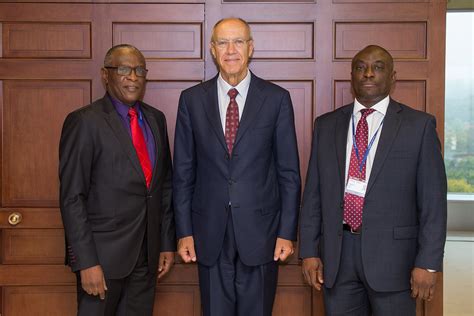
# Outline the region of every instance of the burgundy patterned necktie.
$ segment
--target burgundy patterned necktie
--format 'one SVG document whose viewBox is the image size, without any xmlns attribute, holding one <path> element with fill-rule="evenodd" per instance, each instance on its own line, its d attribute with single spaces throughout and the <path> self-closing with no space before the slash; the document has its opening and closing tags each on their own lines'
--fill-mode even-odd
<svg viewBox="0 0 474 316">
<path fill-rule="evenodd" d="M 139 124 L 138 119 L 138 115 L 137 111 L 134 107 L 130 107 L 128 113 L 130 120 L 130 125 L 132 140 L 134 146 L 142 168 L 143 172 L 145 176 L 147 187 L 149 188 L 151 183 L 152 173 L 152 169 L 148 151 L 142 130 Z"/>
<path fill-rule="evenodd" d="M 359 157 L 357 157 L 354 146 L 352 146 L 348 176 L 354 178 L 361 180 L 365 180 L 366 168 L 366 161 L 363 163 L 362 170 L 360 170 L 360 164 L 362 163 L 363 157 L 368 145 L 368 125 L 366 117 L 375 111 L 374 109 L 362 109 L 361 112 L 362 116 L 358 122 L 355 137 L 356 144 L 358 149 Z M 359 196 L 346 192 L 344 198 L 344 220 L 353 230 L 357 230 L 362 224 L 362 213 L 364 202 L 364 197 Z"/>
<path fill-rule="evenodd" d="M 234 143 L 238 129 L 239 125 L 239 110 L 238 105 L 235 98 L 238 94 L 237 89 L 233 88 L 228 91 L 228 93 L 230 100 L 226 113 L 225 134 L 225 139 L 227 146 L 229 154 L 233 153 L 232 152 Z"/>
</svg>

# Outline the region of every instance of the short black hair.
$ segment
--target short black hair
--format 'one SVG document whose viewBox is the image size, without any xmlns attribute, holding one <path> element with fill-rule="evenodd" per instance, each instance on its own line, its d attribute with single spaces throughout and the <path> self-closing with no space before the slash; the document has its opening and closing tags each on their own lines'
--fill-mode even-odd
<svg viewBox="0 0 474 316">
<path fill-rule="evenodd" d="M 121 49 L 129 49 L 136 52 L 137 53 L 145 60 L 144 56 L 140 50 L 134 46 L 129 44 L 118 44 L 109 49 L 106 54 L 104 58 L 104 66 L 112 66 L 113 54 L 117 51 Z"/>
</svg>

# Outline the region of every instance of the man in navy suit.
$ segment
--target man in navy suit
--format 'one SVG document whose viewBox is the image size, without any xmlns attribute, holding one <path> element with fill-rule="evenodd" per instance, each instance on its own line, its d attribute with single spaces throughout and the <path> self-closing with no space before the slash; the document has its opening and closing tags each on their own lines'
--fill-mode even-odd
<svg viewBox="0 0 474 316">
<path fill-rule="evenodd" d="M 392 56 L 382 47 L 371 45 L 358 52 L 352 61 L 352 86 L 355 96 L 354 102 L 316 119 L 313 138 L 312 149 L 300 221 L 300 255 L 303 259 L 303 273 L 308 283 L 319 290 L 323 287 L 326 315 L 416 315 L 416 297 L 429 301 L 433 298 L 437 274 L 442 268 L 446 229 L 446 177 L 440 145 L 436 132 L 435 118 L 427 113 L 416 111 L 388 97 L 395 80 L 395 74 Z"/>
<path fill-rule="evenodd" d="M 231 18 L 220 21 L 214 25 L 210 48 L 220 73 L 212 79 L 184 91 L 180 97 L 175 136 L 173 189 L 179 254 L 185 262 L 197 262 L 204 315 L 245 315 L 250 316 L 271 315 L 277 282 L 278 260 L 284 261 L 294 250 L 292 242 L 296 237 L 300 192 L 300 177 L 293 109 L 288 91 L 255 76 L 248 70 L 248 63 L 253 51 L 253 43 L 249 25 L 241 19 Z"/>
</svg>

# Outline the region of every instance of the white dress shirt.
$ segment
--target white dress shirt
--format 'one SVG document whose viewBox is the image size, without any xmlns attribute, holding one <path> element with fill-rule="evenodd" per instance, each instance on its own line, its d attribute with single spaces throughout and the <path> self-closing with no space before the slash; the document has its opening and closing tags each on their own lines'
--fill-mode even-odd
<svg viewBox="0 0 474 316">
<path fill-rule="evenodd" d="M 368 145 L 378 128 L 379 129 L 375 138 L 372 146 L 370 149 L 366 162 L 366 183 L 368 183 L 370 176 L 379 140 L 383 127 L 382 122 L 386 114 L 390 99 L 388 95 L 387 97 L 377 103 L 374 106 L 370 107 L 376 111 L 367 116 L 368 130 Z M 355 119 L 354 124 L 354 130 L 356 130 L 359 121 L 362 115 L 360 111 L 366 108 L 355 99 L 354 103 L 353 114 L 349 123 L 348 135 L 347 136 L 345 175 L 345 182 L 347 185 L 349 166 L 353 143 L 353 137 L 352 120 Z M 363 157 L 364 153 L 358 153 Z"/>
<path fill-rule="evenodd" d="M 222 127 L 225 135 L 226 112 L 231 98 L 227 94 L 230 89 L 235 88 L 238 90 L 238 94 L 236 97 L 236 101 L 238 105 L 239 111 L 239 121 L 241 120 L 248 92 L 251 79 L 251 75 L 249 70 L 247 70 L 247 74 L 245 78 L 236 86 L 232 86 L 224 80 L 220 73 L 217 80 L 218 98 L 219 110 L 221 121 Z"/>
</svg>

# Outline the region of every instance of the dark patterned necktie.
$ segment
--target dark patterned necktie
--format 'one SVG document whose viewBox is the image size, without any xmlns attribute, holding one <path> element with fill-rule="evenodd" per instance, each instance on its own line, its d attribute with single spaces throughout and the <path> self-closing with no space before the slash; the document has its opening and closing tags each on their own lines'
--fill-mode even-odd
<svg viewBox="0 0 474 316">
<path fill-rule="evenodd" d="M 361 112 L 362 116 L 357 125 L 355 137 L 356 144 L 358 149 L 359 157 L 357 157 L 354 146 L 352 146 L 348 176 L 349 177 L 361 180 L 365 180 L 366 168 L 366 160 L 363 164 L 362 169 L 360 169 L 364 154 L 367 148 L 368 142 L 368 125 L 366 117 L 375 111 L 374 109 L 363 109 Z M 362 224 L 362 213 L 364 202 L 364 197 L 359 196 L 346 192 L 344 198 L 344 220 L 353 230 L 357 230 Z"/>
<path fill-rule="evenodd" d="M 225 134 L 225 139 L 227 146 L 229 154 L 232 154 L 233 147 L 238 129 L 239 125 L 239 110 L 238 105 L 235 98 L 238 94 L 237 89 L 233 88 L 228 91 L 228 93 L 230 100 L 226 113 Z"/>
<path fill-rule="evenodd" d="M 130 125 L 132 140 L 134 146 L 142 168 L 143 172 L 145 176 L 147 187 L 149 188 L 151 183 L 152 173 L 152 168 L 150 159 L 143 133 L 138 121 L 138 115 L 136 110 L 134 107 L 130 107 L 128 113 L 130 120 Z"/>
</svg>

